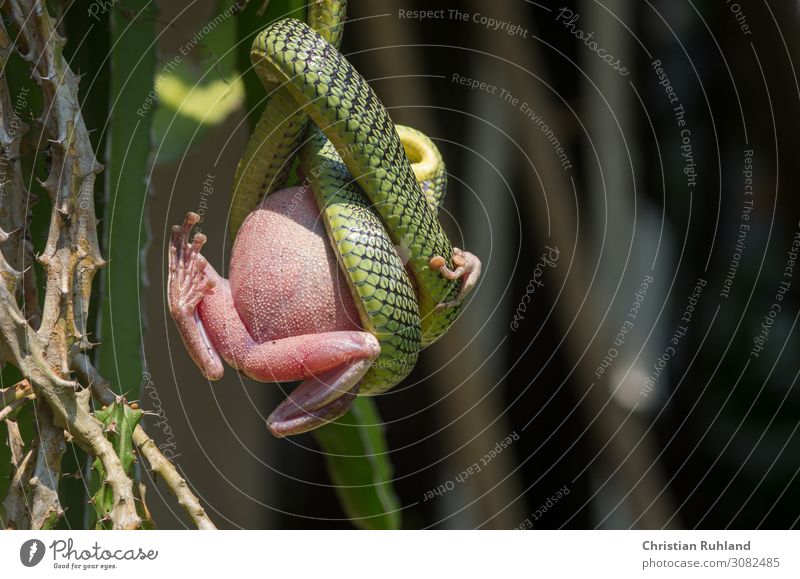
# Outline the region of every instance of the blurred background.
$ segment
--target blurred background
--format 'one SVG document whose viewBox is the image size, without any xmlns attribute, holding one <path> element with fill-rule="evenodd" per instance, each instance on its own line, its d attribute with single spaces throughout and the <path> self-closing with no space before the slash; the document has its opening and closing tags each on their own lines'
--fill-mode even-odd
<svg viewBox="0 0 800 579">
<path fill-rule="evenodd" d="M 792 528 L 800 517 L 800 401 L 798 339 L 800 200 L 796 194 L 800 91 L 795 63 L 800 59 L 800 4 L 792 0 L 778 2 L 689 0 L 472 1 L 350 0 L 342 50 L 380 96 L 395 122 L 420 128 L 439 145 L 449 169 L 448 199 L 442 219 L 454 243 L 480 256 L 484 264 L 480 285 L 449 335 L 425 351 L 406 382 L 377 398 L 405 528 Z M 149 434 L 172 456 L 218 524 L 227 528 L 349 528 L 319 446 L 309 434 L 278 441 L 268 434 L 263 421 L 284 396 L 280 387 L 253 382 L 230 369 L 219 383 L 205 381 L 186 353 L 166 309 L 165 272 L 168 231 L 188 211 L 201 212 L 206 256 L 217 270 L 225 273 L 230 249 L 226 228 L 233 172 L 265 98 L 247 57 L 252 36 L 289 3 L 252 1 L 242 12 L 230 11 L 232 1 L 120 2 L 63 2 L 64 29 L 74 69 L 83 72 L 84 112 L 106 172 L 101 189 L 111 305 L 98 315 L 104 347 L 119 353 L 143 348 L 142 365 L 120 376 L 145 376 L 141 383 L 114 376 L 127 392 L 138 388 Z M 148 494 L 148 505 L 161 528 L 181 528 L 189 524 L 161 485 Z M 140 95 L 124 104 L 107 99 L 109 82 L 123 99 L 131 89 Z M 114 62 L 133 71 L 126 79 L 113 76 Z M 114 240 L 128 227 L 136 243 Z"/>
</svg>

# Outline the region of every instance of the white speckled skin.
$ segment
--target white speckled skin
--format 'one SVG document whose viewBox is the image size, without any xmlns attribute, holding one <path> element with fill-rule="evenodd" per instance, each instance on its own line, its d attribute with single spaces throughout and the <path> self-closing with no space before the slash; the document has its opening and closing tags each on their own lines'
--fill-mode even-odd
<svg viewBox="0 0 800 579">
<path fill-rule="evenodd" d="M 229 278 L 234 305 L 255 341 L 273 340 L 293 336 L 343 330 L 361 330 L 361 323 L 348 283 L 338 263 L 313 198 L 306 188 L 290 188 L 271 194 L 259 209 L 250 214 L 241 227 L 232 250 Z"/>
</svg>

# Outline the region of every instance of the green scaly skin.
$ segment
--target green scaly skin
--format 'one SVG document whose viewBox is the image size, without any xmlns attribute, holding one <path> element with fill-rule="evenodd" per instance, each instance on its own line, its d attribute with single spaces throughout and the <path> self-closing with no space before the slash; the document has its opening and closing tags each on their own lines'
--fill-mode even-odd
<svg viewBox="0 0 800 579">
<path fill-rule="evenodd" d="M 309 118 L 297 105 L 289 92 L 281 87 L 275 87 L 274 91 L 268 92 L 269 101 L 248 142 L 235 174 L 229 221 L 230 236 L 234 239 L 242 223 L 265 196 L 284 187 L 288 178 L 291 162 L 304 141 Z M 334 47 L 340 47 L 347 2 L 334 0 L 312 1 L 308 9 L 308 18 L 315 31 Z"/>
<path fill-rule="evenodd" d="M 430 205 L 437 212 L 443 206 L 447 187 L 447 178 L 444 160 L 435 144 L 423 133 L 413 128 L 401 125 L 395 125 L 407 155 L 412 164 L 418 184 Z"/>
<path fill-rule="evenodd" d="M 304 23 L 291 19 L 284 19 L 269 26 L 255 39 L 251 55 L 256 70 L 267 90 L 282 84 L 315 124 L 331 141 L 338 152 L 345 152 L 343 161 L 381 217 L 387 231 L 400 252 L 409 255 L 409 264 L 417 283 L 424 343 L 430 343 L 442 335 L 453 322 L 461 305 L 443 309 L 435 308 L 439 303 L 454 301 L 461 286 L 457 280 L 449 280 L 430 267 L 429 262 L 435 256 L 443 256 L 451 269 L 453 248 L 434 212 L 421 192 L 396 130 L 387 112 L 368 84 L 336 50 Z"/>
<path fill-rule="evenodd" d="M 233 233 L 262 198 L 283 186 L 294 154 L 301 147 L 301 162 L 342 267 L 347 270 L 364 329 L 374 334 L 381 342 L 381 354 L 360 384 L 360 394 L 375 394 L 387 390 L 406 377 L 415 364 L 419 350 L 445 333 L 457 316 L 461 304 L 437 309 L 439 303 L 452 302 L 459 292 L 460 282 L 448 280 L 428 265 L 433 256 L 443 256 L 451 269 L 453 250 L 435 213 L 443 198 L 446 184 L 444 165 L 436 148 L 422 133 L 403 127 L 404 132 L 424 141 L 434 153 L 435 167 L 426 166 L 426 174 L 415 176 L 393 122 L 372 89 L 335 48 L 341 37 L 344 2 L 312 2 L 308 18 L 319 34 L 300 21 L 287 19 L 274 23 L 256 36 L 251 53 L 254 67 L 271 98 L 238 167 L 230 222 Z M 408 269 L 416 284 L 412 286 L 400 256 L 408 260 Z M 316 126 L 306 132 L 308 117 Z"/>
<path fill-rule="evenodd" d="M 356 184 L 333 145 L 321 132 L 315 132 L 301 152 L 301 166 L 311 186 L 324 223 L 341 267 L 347 272 L 355 302 L 359 307 L 363 329 L 376 336 L 381 346 L 381 354 L 360 382 L 359 393 L 369 395 L 386 391 L 406 377 L 415 365 L 421 345 L 420 316 L 416 295 L 400 258 L 380 219 Z"/>
</svg>

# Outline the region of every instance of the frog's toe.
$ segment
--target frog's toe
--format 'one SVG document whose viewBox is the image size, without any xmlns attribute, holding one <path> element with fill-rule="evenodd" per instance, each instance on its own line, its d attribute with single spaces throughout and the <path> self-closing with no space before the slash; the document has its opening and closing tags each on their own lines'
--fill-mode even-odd
<svg viewBox="0 0 800 579">
<path fill-rule="evenodd" d="M 200 252 L 207 239 L 203 233 L 196 233 L 190 243 L 189 236 L 193 227 L 199 220 L 199 215 L 189 212 L 181 226 L 175 225 L 172 229 L 169 251 L 169 259 L 168 296 L 171 310 L 177 313 L 189 314 L 194 312 L 197 305 L 202 299 L 215 285 L 212 279 L 206 273 L 207 262 Z"/>
<path fill-rule="evenodd" d="M 206 240 L 205 235 L 197 233 L 189 243 L 189 236 L 193 227 L 200 219 L 196 213 L 189 213 L 181 226 L 173 226 L 169 250 L 169 270 L 167 284 L 167 295 L 170 313 L 190 354 L 205 376 L 212 380 L 220 380 L 224 371 L 221 360 L 196 313 L 197 305 L 217 286 L 215 273 L 213 278 L 207 270 L 207 262 L 200 252 Z"/>
<path fill-rule="evenodd" d="M 442 276 L 449 280 L 461 279 L 461 287 L 459 292 L 454 300 L 447 302 L 443 302 L 437 305 L 437 309 L 445 309 L 457 305 L 463 301 L 466 297 L 474 288 L 480 275 L 482 265 L 478 257 L 471 253 L 454 247 L 452 259 L 455 269 L 448 267 L 445 259 L 441 256 L 435 256 L 431 259 L 429 264 L 431 268 L 440 272 Z"/>
</svg>

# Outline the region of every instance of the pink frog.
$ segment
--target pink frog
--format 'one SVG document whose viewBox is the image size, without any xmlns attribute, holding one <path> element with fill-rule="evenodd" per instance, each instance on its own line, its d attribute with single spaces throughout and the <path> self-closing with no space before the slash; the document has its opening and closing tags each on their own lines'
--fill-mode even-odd
<svg viewBox="0 0 800 579">
<path fill-rule="evenodd" d="M 264 382 L 302 382 L 267 419 L 268 429 L 278 437 L 312 430 L 344 414 L 358 393 L 358 384 L 380 352 L 379 340 L 364 330 L 347 280 L 339 265 L 309 188 L 293 187 L 270 194 L 244 221 L 233 245 L 228 279 L 221 278 L 200 253 L 207 236 L 197 232 L 190 241 L 191 230 L 200 217 L 189 212 L 182 226 L 173 226 L 169 251 L 168 296 L 170 311 L 189 353 L 206 378 L 219 381 L 224 371 L 222 360 L 253 379 Z M 470 253 L 455 250 L 453 271 L 438 256 L 431 259 L 431 266 L 449 279 L 461 279 L 461 297 L 472 289 L 480 273 L 480 261 Z"/>
</svg>

